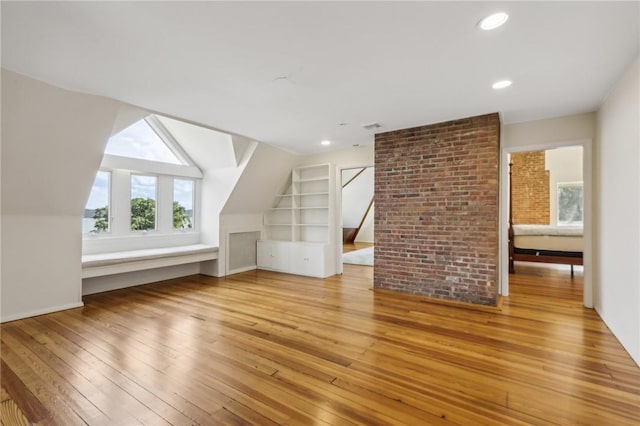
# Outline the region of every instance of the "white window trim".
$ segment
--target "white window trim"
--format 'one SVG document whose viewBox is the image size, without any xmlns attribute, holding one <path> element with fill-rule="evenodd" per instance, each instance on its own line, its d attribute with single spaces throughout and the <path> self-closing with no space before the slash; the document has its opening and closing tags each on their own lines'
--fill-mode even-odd
<svg viewBox="0 0 640 426">
<path fill-rule="evenodd" d="M 106 170 L 121 169 L 130 170 L 134 172 L 142 174 L 147 173 L 162 175 L 180 176 L 190 178 L 203 179 L 203 174 L 199 168 L 192 166 L 179 165 L 154 161 L 105 154 L 101 163 L 100 170 Z"/>
<path fill-rule="evenodd" d="M 196 222 L 197 200 L 197 193 L 196 189 L 198 181 L 196 179 L 183 177 L 179 176 L 173 176 L 172 181 L 171 196 L 172 194 L 171 205 L 173 210 L 173 202 L 175 202 L 175 180 L 190 181 L 193 183 L 192 190 L 192 228 L 177 228 L 173 227 L 173 216 L 171 221 L 171 225 L 173 232 L 182 233 L 187 232 L 191 232 L 195 228 Z"/>
<path fill-rule="evenodd" d="M 129 195 L 128 222 L 129 233 L 139 234 L 161 233 L 161 223 L 165 221 L 160 221 L 161 207 L 160 186 L 161 180 L 159 175 L 149 173 L 131 172 L 129 180 Z M 133 184 L 133 176 L 150 177 L 155 178 L 155 199 L 154 197 L 155 207 L 154 228 L 150 230 L 135 230 L 131 229 L 131 206 L 132 196 L 131 191 Z"/>
<path fill-rule="evenodd" d="M 96 232 L 90 231 L 82 234 L 85 236 L 109 235 L 111 234 L 112 230 L 112 196 L 113 174 L 111 170 L 107 170 L 99 169 L 97 173 L 103 172 L 108 174 L 108 197 L 107 204 L 108 218 L 107 216 L 108 226 L 107 231 Z M 95 176 L 94 181 L 95 183 Z M 93 184 L 92 189 L 93 191 Z M 84 215 L 83 218 L 84 221 Z"/>
<path fill-rule="evenodd" d="M 184 164 L 195 168 L 199 170 L 196 164 L 162 123 L 155 115 L 150 115 L 144 119 L 151 128 L 165 144 L 176 157 Z"/>
<path fill-rule="evenodd" d="M 99 170 L 110 173 L 109 190 L 109 231 L 98 233 L 83 233 L 83 254 L 89 254 L 142 249 L 156 247 L 167 247 L 200 243 L 200 208 L 203 173 L 156 117 L 152 115 L 145 119 L 165 144 L 183 164 L 177 164 L 104 154 Z M 137 231 L 131 230 L 131 178 L 133 174 L 156 177 L 156 230 Z M 173 229 L 173 179 L 191 180 L 194 182 L 193 205 L 193 228 Z"/>
<path fill-rule="evenodd" d="M 123 169 L 106 169 L 99 169 L 111 173 L 109 215 L 110 213 L 110 231 L 101 233 L 83 233 L 83 253 L 87 254 L 113 251 L 132 250 L 155 247 L 165 247 L 181 245 L 197 244 L 200 240 L 200 205 L 201 179 L 178 175 L 159 175 Z M 156 229 L 145 231 L 131 231 L 131 174 L 145 175 L 157 177 L 156 196 Z M 173 183 L 174 179 L 188 179 L 194 181 L 193 222 L 193 227 L 189 229 L 173 229 Z"/>
</svg>

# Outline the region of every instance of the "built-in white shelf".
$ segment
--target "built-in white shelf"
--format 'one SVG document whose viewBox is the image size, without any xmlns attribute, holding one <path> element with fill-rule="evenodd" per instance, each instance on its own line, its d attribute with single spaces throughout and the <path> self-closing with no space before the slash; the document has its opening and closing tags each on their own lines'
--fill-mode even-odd
<svg viewBox="0 0 640 426">
<path fill-rule="evenodd" d="M 264 250 L 259 255 L 258 267 L 315 276 L 324 276 L 333 275 L 336 271 L 336 251 L 337 217 L 335 203 L 335 168 L 331 163 L 293 168 L 285 193 L 276 195 L 273 206 L 264 212 L 264 238 L 258 246 L 258 250 Z M 312 250 L 318 250 L 313 256 L 302 258 L 306 264 L 310 258 L 317 259 L 311 262 L 321 264 L 306 268 L 300 268 L 301 263 L 284 259 L 289 251 L 294 258 L 300 252 Z M 307 274 L 300 271 L 315 271 Z M 287 243 L 286 249 L 281 245 Z"/>
</svg>

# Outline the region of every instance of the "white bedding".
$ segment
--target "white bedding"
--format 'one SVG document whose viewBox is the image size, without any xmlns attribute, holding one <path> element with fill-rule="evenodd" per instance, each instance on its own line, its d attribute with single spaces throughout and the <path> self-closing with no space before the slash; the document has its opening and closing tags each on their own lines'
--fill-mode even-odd
<svg viewBox="0 0 640 426">
<path fill-rule="evenodd" d="M 567 226 L 535 225 L 517 225 L 513 224 L 514 236 L 526 235 L 549 236 L 578 236 L 582 237 L 583 233 L 583 227 Z"/>
<path fill-rule="evenodd" d="M 516 248 L 524 249 L 547 250 L 560 251 L 579 252 L 583 252 L 583 239 L 582 235 L 573 236 L 543 235 L 515 235 L 514 240 L 514 244 Z"/>
<path fill-rule="evenodd" d="M 540 225 L 513 225 L 515 248 L 526 249 L 562 251 L 579 252 L 583 251 L 583 227 Z"/>
</svg>

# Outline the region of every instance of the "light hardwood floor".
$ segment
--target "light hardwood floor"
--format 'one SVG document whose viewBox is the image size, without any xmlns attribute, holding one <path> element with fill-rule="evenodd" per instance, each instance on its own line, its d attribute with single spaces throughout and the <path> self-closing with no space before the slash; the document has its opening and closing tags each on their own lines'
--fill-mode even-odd
<svg viewBox="0 0 640 426">
<path fill-rule="evenodd" d="M 568 271 L 523 265 L 511 279 L 511 296 L 504 300 L 502 311 L 489 312 L 430 303 L 411 296 L 371 291 L 373 268 L 345 264 L 345 274 L 323 280 L 257 270 L 219 279 L 196 276 L 85 297 L 86 307 L 2 324 L 2 424 L 25 421 L 42 424 L 145 425 L 218 425 L 225 424 L 426 425 L 435 424 L 488 425 L 551 424 L 640 425 L 640 371 L 594 311 L 581 307 L 581 273 L 571 280 Z M 16 407 L 25 418 L 9 417 Z"/>
<path fill-rule="evenodd" d="M 355 243 L 344 243 L 343 246 L 343 253 L 347 253 L 349 252 L 358 250 L 373 246 L 373 243 L 353 242 Z"/>
</svg>

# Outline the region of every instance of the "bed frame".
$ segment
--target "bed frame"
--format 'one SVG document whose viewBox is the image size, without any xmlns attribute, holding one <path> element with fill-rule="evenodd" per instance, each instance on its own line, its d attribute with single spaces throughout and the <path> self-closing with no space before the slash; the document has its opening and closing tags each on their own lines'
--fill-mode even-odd
<svg viewBox="0 0 640 426">
<path fill-rule="evenodd" d="M 573 265 L 583 265 L 583 252 L 568 252 L 530 249 L 522 249 L 515 247 L 515 238 L 513 226 L 512 179 L 512 169 L 513 163 L 509 163 L 509 220 L 508 239 L 509 261 L 509 273 L 515 274 L 514 262 L 519 261 L 561 264 L 567 264 L 571 266 L 571 275 L 573 278 L 574 272 Z"/>
</svg>

